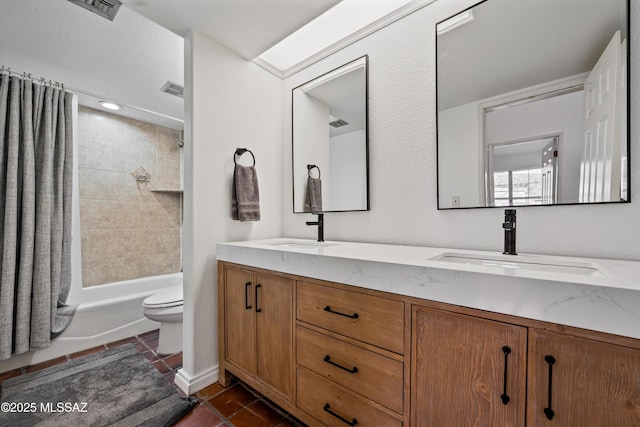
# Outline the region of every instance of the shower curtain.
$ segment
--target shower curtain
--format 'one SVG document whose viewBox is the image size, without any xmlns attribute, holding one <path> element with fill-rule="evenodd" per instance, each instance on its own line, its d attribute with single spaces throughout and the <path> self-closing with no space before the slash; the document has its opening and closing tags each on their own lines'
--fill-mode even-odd
<svg viewBox="0 0 640 427">
<path fill-rule="evenodd" d="M 0 73 L 0 361 L 8 358 L 12 355 L 48 347 L 52 336 L 63 331 L 76 308 L 65 305 L 71 282 L 71 252 L 72 138 L 72 95 L 59 88 L 35 82 L 28 78 Z"/>
</svg>

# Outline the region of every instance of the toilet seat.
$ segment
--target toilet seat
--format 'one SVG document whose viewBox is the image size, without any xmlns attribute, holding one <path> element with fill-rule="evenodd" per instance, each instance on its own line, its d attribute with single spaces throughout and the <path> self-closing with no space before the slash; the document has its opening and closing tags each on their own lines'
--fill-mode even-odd
<svg viewBox="0 0 640 427">
<path fill-rule="evenodd" d="M 183 286 L 176 286 L 167 289 L 163 291 L 150 296 L 146 298 L 143 302 L 143 306 L 146 308 L 166 308 L 179 306 L 183 305 Z"/>
</svg>

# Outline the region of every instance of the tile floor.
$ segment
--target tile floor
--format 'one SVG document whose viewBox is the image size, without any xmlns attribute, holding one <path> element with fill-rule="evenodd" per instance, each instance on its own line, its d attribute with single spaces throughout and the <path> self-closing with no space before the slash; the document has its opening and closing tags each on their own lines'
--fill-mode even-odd
<svg viewBox="0 0 640 427">
<path fill-rule="evenodd" d="M 258 393 L 241 383 L 236 383 L 226 388 L 216 383 L 196 393 L 193 397 L 197 398 L 198 402 L 194 409 L 174 425 L 181 427 L 216 427 L 220 426 L 235 427 L 303 427 L 302 423 L 287 414 Z M 80 357 L 129 343 L 133 343 L 136 347 L 163 375 L 172 385 L 176 371 L 182 367 L 182 353 L 161 356 L 156 353 L 158 342 L 158 329 L 141 335 L 121 340 L 82 351 L 37 364 L 24 367 L 0 374 L 0 383 L 9 378 L 49 367 Z M 179 394 L 184 396 L 183 392 L 176 387 Z"/>
</svg>

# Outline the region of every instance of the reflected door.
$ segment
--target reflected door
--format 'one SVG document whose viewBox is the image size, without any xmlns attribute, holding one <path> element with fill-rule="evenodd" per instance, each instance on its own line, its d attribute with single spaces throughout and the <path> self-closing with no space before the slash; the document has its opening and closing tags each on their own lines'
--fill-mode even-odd
<svg viewBox="0 0 640 427">
<path fill-rule="evenodd" d="M 585 126 L 583 152 L 580 170 L 580 187 L 579 202 L 597 202 L 620 201 L 620 142 L 616 135 L 616 100 L 618 89 L 621 42 L 619 30 L 611 40 L 585 82 Z"/>
</svg>

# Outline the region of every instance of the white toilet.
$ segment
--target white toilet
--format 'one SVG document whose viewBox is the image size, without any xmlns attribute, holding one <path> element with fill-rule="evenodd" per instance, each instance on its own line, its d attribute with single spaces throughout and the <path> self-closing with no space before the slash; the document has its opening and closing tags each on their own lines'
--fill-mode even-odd
<svg viewBox="0 0 640 427">
<path fill-rule="evenodd" d="M 164 290 L 148 297 L 143 302 L 143 314 L 151 320 L 160 322 L 159 339 L 157 353 L 163 355 L 170 354 L 182 351 L 182 331 L 183 309 L 183 286 L 179 285 Z"/>
</svg>

